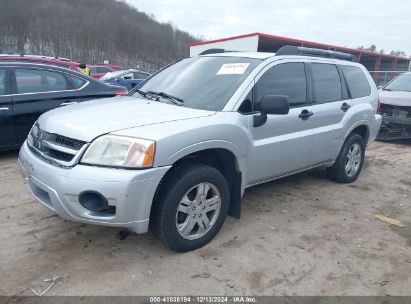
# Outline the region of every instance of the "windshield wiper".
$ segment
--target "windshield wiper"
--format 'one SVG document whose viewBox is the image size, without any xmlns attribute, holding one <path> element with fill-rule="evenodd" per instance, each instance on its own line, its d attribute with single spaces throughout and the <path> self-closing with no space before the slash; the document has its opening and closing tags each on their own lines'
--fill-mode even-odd
<svg viewBox="0 0 411 304">
<path fill-rule="evenodd" d="M 184 102 L 184 100 L 175 96 L 171 95 L 168 94 L 164 92 L 149 91 L 146 93 L 154 95 L 159 96 L 161 97 L 169 100 L 175 104 L 181 106 Z"/>
<path fill-rule="evenodd" d="M 149 94 L 148 93 L 138 89 L 134 89 L 134 92 L 136 92 L 145 98 L 150 99 L 151 99 Z"/>
</svg>

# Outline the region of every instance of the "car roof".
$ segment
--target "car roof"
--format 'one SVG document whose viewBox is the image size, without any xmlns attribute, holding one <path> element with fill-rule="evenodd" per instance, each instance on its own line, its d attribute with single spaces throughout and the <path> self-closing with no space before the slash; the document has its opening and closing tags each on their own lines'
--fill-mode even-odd
<svg viewBox="0 0 411 304">
<path fill-rule="evenodd" d="M 38 63 L 28 62 L 14 61 L 10 61 L 4 62 L 0 61 L 0 67 L 18 66 L 19 67 L 34 67 L 52 69 L 67 73 L 78 75 L 84 77 L 84 74 L 81 73 L 73 70 L 52 64 Z M 86 76 L 85 78 L 90 78 Z"/>
<path fill-rule="evenodd" d="M 123 70 L 119 70 L 108 72 L 109 73 L 123 74 L 133 72 L 137 72 L 146 74 L 150 75 L 151 74 L 144 71 L 136 69 L 125 69 Z"/>
<path fill-rule="evenodd" d="M 47 62 L 53 62 L 68 65 L 77 65 L 80 63 L 66 58 L 45 56 L 35 55 L 20 55 L 4 54 L 0 54 L 0 62 L 3 60 L 14 60 L 18 61 L 33 60 Z"/>
<path fill-rule="evenodd" d="M 265 60 L 269 58 L 275 57 L 281 59 L 287 58 L 288 59 L 309 59 L 314 60 L 331 62 L 338 63 L 344 63 L 350 65 L 359 65 L 359 63 L 351 61 L 344 60 L 332 58 L 323 57 L 319 56 L 295 55 L 281 55 L 275 56 L 277 53 L 263 52 L 244 52 L 238 51 L 240 52 L 230 52 L 212 53 L 198 56 L 205 57 L 230 57 L 247 58 L 251 58 Z"/>
<path fill-rule="evenodd" d="M 274 56 L 275 54 L 276 53 L 260 52 L 226 52 L 222 53 L 215 53 L 203 55 L 199 55 L 201 56 L 208 57 L 238 57 L 247 58 L 262 59 L 266 59 Z"/>
<path fill-rule="evenodd" d="M 139 72 L 147 74 L 150 74 L 146 72 L 141 70 L 135 69 L 125 69 L 123 70 L 119 70 L 116 72 Z"/>
<path fill-rule="evenodd" d="M 120 67 L 119 65 L 111 64 L 89 64 L 86 66 L 93 67 Z"/>
</svg>

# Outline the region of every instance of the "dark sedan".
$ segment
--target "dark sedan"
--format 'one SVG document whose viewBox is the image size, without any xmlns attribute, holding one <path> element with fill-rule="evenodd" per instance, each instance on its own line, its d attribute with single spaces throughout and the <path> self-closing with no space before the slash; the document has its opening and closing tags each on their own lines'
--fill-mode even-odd
<svg viewBox="0 0 411 304">
<path fill-rule="evenodd" d="M 33 124 L 41 114 L 52 109 L 88 100 L 108 97 L 112 97 L 116 95 L 126 95 L 127 91 L 124 87 L 114 86 L 105 84 L 99 81 L 68 69 L 47 65 L 31 63 L 24 63 L 8 62 L 6 63 L 0 63 L 0 150 L 4 150 L 16 148 L 24 142 Z"/>
</svg>

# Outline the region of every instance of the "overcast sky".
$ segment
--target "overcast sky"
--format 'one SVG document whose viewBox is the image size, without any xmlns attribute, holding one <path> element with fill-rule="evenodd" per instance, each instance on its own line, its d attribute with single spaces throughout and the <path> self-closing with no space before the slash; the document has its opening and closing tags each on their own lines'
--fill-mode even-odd
<svg viewBox="0 0 411 304">
<path fill-rule="evenodd" d="M 319 42 L 341 46 L 356 47 L 361 45 L 368 47 L 372 44 L 376 45 L 378 50 L 383 49 L 387 52 L 394 50 L 401 50 L 411 55 L 411 0 L 405 0 L 390 1 L 384 0 L 295 0 L 278 1 L 272 0 L 239 0 L 233 1 L 225 0 L 204 0 L 200 1 L 186 0 L 125 0 L 130 4 L 134 6 L 139 10 L 153 15 L 158 21 L 171 23 L 180 28 L 204 39 L 215 39 L 255 32 L 259 32 Z"/>
</svg>

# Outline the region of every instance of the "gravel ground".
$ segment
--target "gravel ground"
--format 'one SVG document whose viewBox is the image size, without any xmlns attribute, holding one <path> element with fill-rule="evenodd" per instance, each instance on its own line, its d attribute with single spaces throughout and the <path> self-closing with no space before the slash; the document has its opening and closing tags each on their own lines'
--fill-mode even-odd
<svg viewBox="0 0 411 304">
<path fill-rule="evenodd" d="M 17 152 L 0 153 L 0 160 L 0 295 L 33 295 L 32 288 L 41 291 L 47 287 L 44 279 L 60 276 L 58 281 L 46 295 L 311 295 L 411 295 L 411 140 L 393 143 L 374 142 L 367 151 L 365 167 L 358 181 L 350 185 L 337 184 L 326 179 L 324 170 L 318 169 L 248 189 L 243 199 L 243 211 L 241 220 L 228 218 L 221 231 L 210 244 L 196 251 L 182 254 L 170 251 L 150 233 L 143 235 L 130 234 L 123 242 L 116 238 L 118 229 L 67 222 L 50 212 L 35 201 L 26 189 L 17 167 Z M 375 214 L 382 214 L 402 221 L 409 228 L 400 228 L 375 219 Z"/>
</svg>

